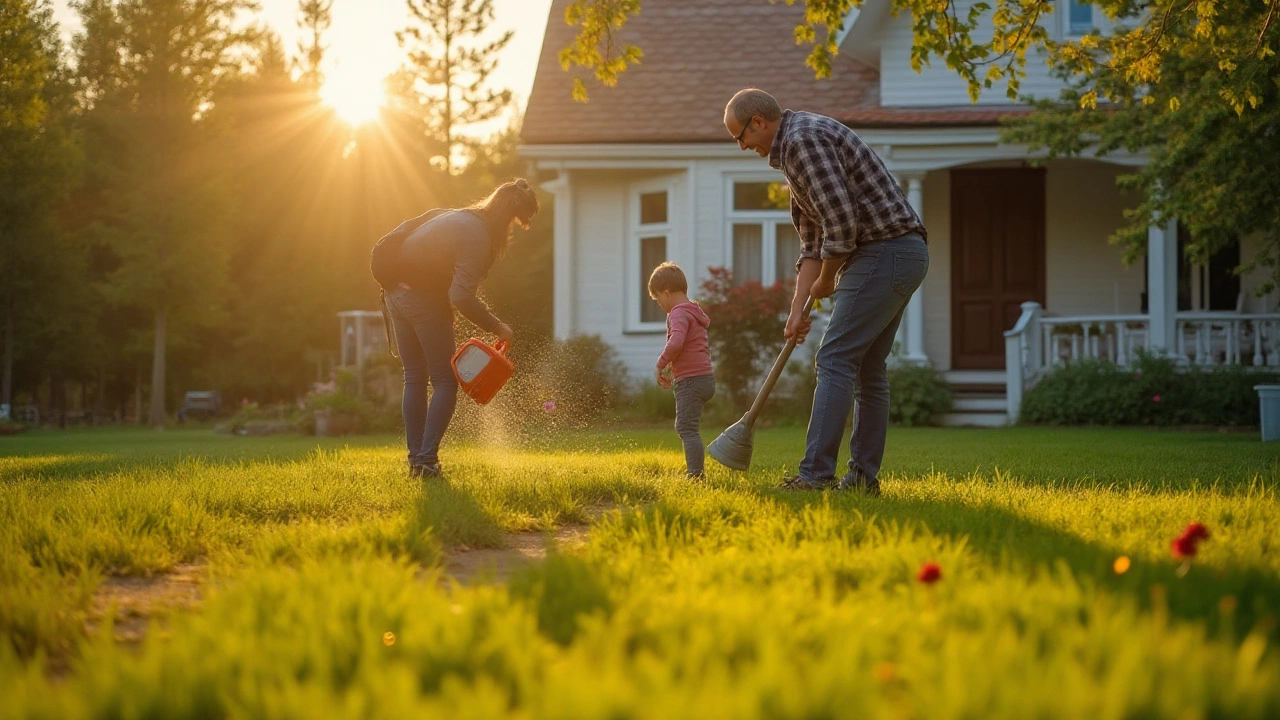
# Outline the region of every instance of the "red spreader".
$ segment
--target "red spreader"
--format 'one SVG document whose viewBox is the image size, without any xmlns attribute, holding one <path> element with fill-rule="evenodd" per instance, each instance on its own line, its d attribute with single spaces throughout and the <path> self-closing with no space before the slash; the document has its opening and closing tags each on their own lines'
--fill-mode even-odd
<svg viewBox="0 0 1280 720">
<path fill-rule="evenodd" d="M 514 372 L 514 365 L 506 355 L 510 344 L 500 340 L 495 348 L 476 338 L 471 338 L 461 345 L 452 357 L 453 370 L 462 390 L 476 402 L 482 405 L 488 404 L 497 394 Z"/>
</svg>

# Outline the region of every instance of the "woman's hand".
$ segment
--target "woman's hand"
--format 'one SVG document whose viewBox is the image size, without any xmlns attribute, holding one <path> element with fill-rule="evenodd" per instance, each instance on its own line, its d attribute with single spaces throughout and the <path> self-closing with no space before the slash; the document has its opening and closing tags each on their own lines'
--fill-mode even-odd
<svg viewBox="0 0 1280 720">
<path fill-rule="evenodd" d="M 511 327 L 502 322 L 494 332 L 500 341 L 510 344 L 514 338 L 514 334 Z"/>
</svg>

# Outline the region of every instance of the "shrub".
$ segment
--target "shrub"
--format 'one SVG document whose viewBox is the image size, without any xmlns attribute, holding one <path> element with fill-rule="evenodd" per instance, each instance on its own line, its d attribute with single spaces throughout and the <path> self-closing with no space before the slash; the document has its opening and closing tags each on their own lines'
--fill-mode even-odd
<svg viewBox="0 0 1280 720">
<path fill-rule="evenodd" d="M 791 294 L 789 285 L 780 282 L 766 288 L 758 282 L 748 282 L 735 287 L 731 271 L 725 268 L 709 268 L 710 277 L 701 285 L 700 303 L 711 319 L 708 335 L 719 392 L 723 392 L 736 409 L 745 410 L 753 398 L 758 382 L 769 368 L 784 344 L 783 332 Z"/>
<path fill-rule="evenodd" d="M 900 364 L 888 368 L 890 391 L 890 422 L 908 426 L 918 426 L 929 425 L 932 416 L 950 411 L 953 401 L 952 392 L 941 374 L 930 365 Z"/>
<path fill-rule="evenodd" d="M 1052 372 L 1024 396 L 1020 418 L 1023 423 L 1061 425 L 1147 425 L 1164 426 L 1181 424 L 1227 426 L 1246 426 L 1259 424 L 1259 406 L 1254 385 L 1278 380 L 1280 375 L 1252 372 L 1239 367 L 1191 368 L 1181 372 L 1172 358 L 1140 353 L 1132 367 L 1124 368 L 1102 360 L 1081 360 Z"/>
<path fill-rule="evenodd" d="M 675 398 L 671 389 L 664 389 L 660 387 L 653 381 L 640 382 L 638 389 L 629 395 L 622 414 L 625 419 L 640 421 L 665 422 L 673 422 L 675 415 Z"/>
</svg>

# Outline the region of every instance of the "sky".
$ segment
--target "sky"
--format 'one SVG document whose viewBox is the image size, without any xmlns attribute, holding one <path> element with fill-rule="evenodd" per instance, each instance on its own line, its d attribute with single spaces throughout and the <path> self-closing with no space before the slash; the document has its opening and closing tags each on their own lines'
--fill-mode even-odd
<svg viewBox="0 0 1280 720">
<path fill-rule="evenodd" d="M 397 67 L 403 55 L 394 37 L 395 32 L 407 26 L 409 17 L 403 0 L 335 0 L 333 6 L 333 23 L 327 35 L 329 50 L 327 76 L 355 91 L 360 87 L 379 87 L 381 79 Z M 498 67 L 490 78 L 492 86 L 511 88 L 521 111 L 525 108 L 532 85 L 548 16 L 551 0 L 494 0 L 495 20 L 489 29 L 494 37 L 508 29 L 516 32 L 501 55 Z M 295 54 L 299 35 L 296 23 L 297 0 L 259 0 L 261 20 L 281 36 L 288 51 Z M 67 37 L 80 28 L 77 14 L 68 7 L 68 0 L 54 0 L 55 15 Z"/>
</svg>

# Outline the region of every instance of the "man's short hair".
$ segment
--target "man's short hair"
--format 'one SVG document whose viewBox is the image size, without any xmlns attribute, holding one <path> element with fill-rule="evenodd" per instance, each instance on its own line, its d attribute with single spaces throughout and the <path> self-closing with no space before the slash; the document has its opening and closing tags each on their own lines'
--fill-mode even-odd
<svg viewBox="0 0 1280 720">
<path fill-rule="evenodd" d="M 748 88 L 739 91 L 731 98 L 726 107 L 726 114 L 733 116 L 738 123 L 745 126 L 754 116 L 759 115 L 766 121 L 771 122 L 780 119 L 782 115 L 782 109 L 774 97 L 765 91 L 755 88 Z"/>
<path fill-rule="evenodd" d="M 651 297 L 655 296 L 660 292 L 666 291 L 681 292 L 687 292 L 688 287 L 685 275 L 678 265 L 670 262 L 662 262 L 652 273 L 648 281 L 648 290 Z"/>
</svg>

